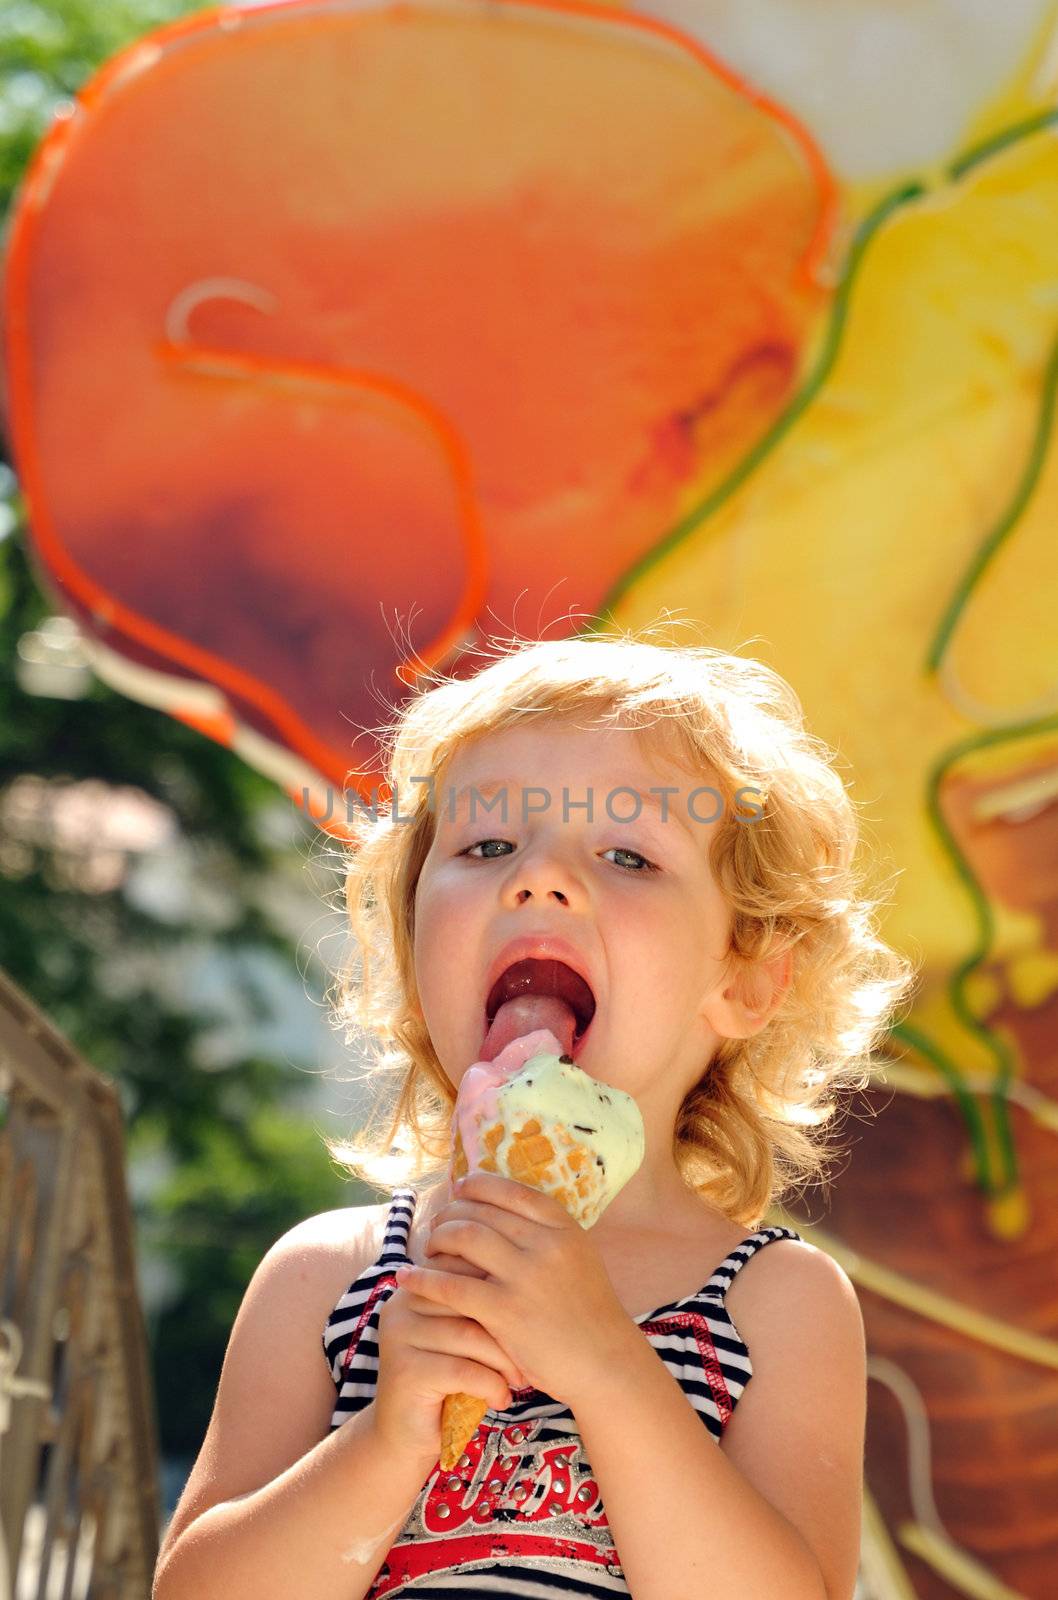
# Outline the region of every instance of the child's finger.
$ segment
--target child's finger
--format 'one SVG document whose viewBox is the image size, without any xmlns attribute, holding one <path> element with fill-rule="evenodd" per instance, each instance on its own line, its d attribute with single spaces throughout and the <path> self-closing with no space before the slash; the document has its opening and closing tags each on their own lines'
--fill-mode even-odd
<svg viewBox="0 0 1058 1600">
<path fill-rule="evenodd" d="M 429 1258 L 431 1269 L 457 1275 L 482 1277 L 487 1276 L 484 1272 L 468 1263 L 464 1258 L 444 1253 L 439 1253 Z M 415 1292 L 411 1284 L 405 1284 L 406 1292 L 413 1296 L 412 1306 L 418 1314 L 441 1316 L 452 1316 L 452 1309 Z"/>
<path fill-rule="evenodd" d="M 398 1268 L 395 1275 L 398 1287 L 434 1303 L 453 1314 L 484 1323 L 489 1321 L 488 1313 L 498 1288 L 491 1280 L 478 1274 L 446 1273 L 433 1266 L 427 1268 L 408 1264 Z"/>
</svg>

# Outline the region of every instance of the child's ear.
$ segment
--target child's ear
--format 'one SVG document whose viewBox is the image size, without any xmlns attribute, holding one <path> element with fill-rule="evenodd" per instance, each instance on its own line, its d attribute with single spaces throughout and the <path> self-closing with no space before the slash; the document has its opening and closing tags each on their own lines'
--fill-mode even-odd
<svg viewBox="0 0 1058 1600">
<path fill-rule="evenodd" d="M 710 994 L 701 1014 L 719 1036 L 731 1038 L 751 1037 L 763 1028 L 781 1004 L 792 980 L 793 952 L 789 949 L 774 957 L 750 963 L 734 956 L 729 976 Z"/>
</svg>

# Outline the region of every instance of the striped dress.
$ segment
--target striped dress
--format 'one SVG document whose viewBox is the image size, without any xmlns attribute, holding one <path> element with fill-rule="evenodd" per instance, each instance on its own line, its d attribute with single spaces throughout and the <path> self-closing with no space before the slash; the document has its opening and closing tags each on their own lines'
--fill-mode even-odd
<svg viewBox="0 0 1058 1600">
<path fill-rule="evenodd" d="M 630 1594 L 599 1493 L 571 1410 L 537 1389 L 513 1389 L 510 1410 L 488 1411 L 454 1472 L 433 1468 L 365 1598 L 411 1595 L 427 1600 L 492 1593 L 529 1600 L 557 1593 L 606 1599 Z M 753 1371 L 748 1351 L 725 1307 L 725 1293 L 731 1281 L 756 1251 L 779 1239 L 801 1239 L 794 1230 L 773 1225 L 750 1234 L 731 1251 L 700 1290 L 635 1319 L 715 1439 L 719 1439 Z M 340 1298 L 327 1320 L 322 1341 L 338 1396 L 330 1426 L 332 1431 L 373 1401 L 378 1367 L 379 1310 L 395 1289 L 394 1268 L 409 1260 L 407 1244 L 416 1198 L 413 1188 L 394 1191 L 381 1253 Z"/>
</svg>

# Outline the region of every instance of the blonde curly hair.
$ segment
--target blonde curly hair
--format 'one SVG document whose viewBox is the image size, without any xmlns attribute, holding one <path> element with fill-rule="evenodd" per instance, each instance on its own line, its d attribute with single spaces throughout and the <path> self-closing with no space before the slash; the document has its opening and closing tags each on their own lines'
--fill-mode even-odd
<svg viewBox="0 0 1058 1600">
<path fill-rule="evenodd" d="M 760 661 L 711 647 L 657 643 L 651 629 L 576 636 L 558 641 L 500 641 L 489 664 L 465 679 L 431 672 L 378 735 L 386 756 L 386 786 L 397 798 L 400 826 L 383 807 L 348 806 L 353 843 L 342 858 L 353 953 L 327 998 L 347 1044 L 372 1042 L 367 1075 L 377 1103 L 359 1137 L 324 1141 L 331 1157 L 349 1173 L 379 1188 L 435 1182 L 448 1168 L 455 1091 L 434 1050 L 418 1000 L 412 959 L 416 886 L 433 838 L 436 810 L 428 801 L 427 774 L 439 784 L 454 755 L 472 741 L 536 718 L 593 717 L 593 726 L 634 728 L 675 763 L 718 784 L 725 804 L 710 844 L 710 867 L 733 912 L 728 961 L 748 967 L 792 950 L 790 984 L 774 1015 L 753 1038 L 724 1038 L 680 1107 L 673 1132 L 673 1158 L 687 1186 L 733 1221 L 752 1227 L 795 1188 L 820 1179 L 836 1152 L 827 1137 L 843 1090 L 863 1089 L 870 1080 L 870 1055 L 883 1041 L 916 975 L 910 963 L 879 939 L 876 922 L 882 896 L 868 894 L 857 855 L 861 823 L 828 746 L 806 730 L 801 702 L 787 682 Z M 764 815 L 750 827 L 736 810 L 738 790 L 755 789 Z"/>
</svg>

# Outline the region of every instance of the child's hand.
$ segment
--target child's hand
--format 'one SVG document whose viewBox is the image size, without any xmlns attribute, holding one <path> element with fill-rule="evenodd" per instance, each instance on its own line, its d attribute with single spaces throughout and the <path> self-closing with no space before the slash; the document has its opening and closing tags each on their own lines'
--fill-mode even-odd
<svg viewBox="0 0 1058 1600">
<path fill-rule="evenodd" d="M 379 1312 L 379 1368 L 374 1410 L 379 1435 L 390 1449 L 412 1452 L 429 1465 L 437 1459 L 441 1446 L 441 1410 L 446 1393 L 465 1392 L 485 1399 L 494 1410 L 507 1410 L 513 1401 L 509 1388 L 521 1386 L 522 1378 L 507 1354 L 484 1328 L 466 1317 L 426 1301 L 398 1286 Z M 475 1275 L 477 1270 L 460 1259 L 447 1262 L 453 1274 Z"/>
<path fill-rule="evenodd" d="M 439 1309 L 470 1318 L 483 1325 L 532 1386 L 573 1408 L 619 1357 L 622 1348 L 639 1330 L 620 1304 L 589 1231 L 582 1228 L 553 1197 L 496 1174 L 474 1172 L 463 1180 L 452 1201 L 436 1211 L 426 1249 L 428 1257 L 458 1256 L 488 1276 L 483 1278 L 426 1268 L 402 1269 L 399 1281 L 417 1296 L 433 1302 Z"/>
</svg>

